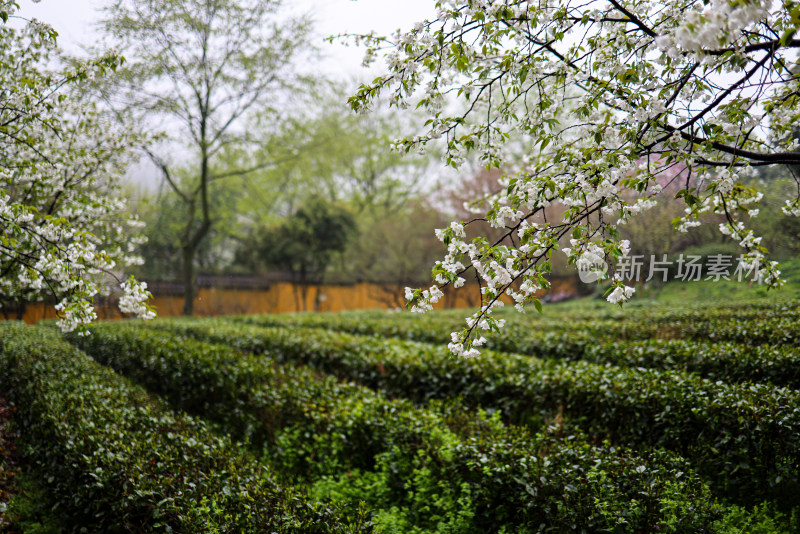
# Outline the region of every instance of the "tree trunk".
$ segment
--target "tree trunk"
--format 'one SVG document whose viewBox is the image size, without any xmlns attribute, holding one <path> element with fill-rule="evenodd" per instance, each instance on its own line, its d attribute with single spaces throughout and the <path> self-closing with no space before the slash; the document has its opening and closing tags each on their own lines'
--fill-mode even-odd
<svg viewBox="0 0 800 534">
<path fill-rule="evenodd" d="M 318 313 L 321 309 L 322 295 L 322 291 L 321 293 L 322 287 L 321 282 L 319 282 L 315 285 L 316 289 L 314 304 L 314 311 Z"/>
<path fill-rule="evenodd" d="M 183 288 L 184 297 L 183 316 L 192 316 L 194 312 L 194 304 L 196 277 L 194 266 L 195 247 L 189 245 L 182 247 L 183 257 Z"/>
<path fill-rule="evenodd" d="M 294 297 L 295 303 L 295 311 L 300 313 L 301 309 L 301 288 L 300 284 L 293 280 L 292 285 L 292 289 Z"/>
<path fill-rule="evenodd" d="M 306 312 L 307 310 L 307 292 L 308 288 L 305 282 L 300 283 L 302 309 L 298 311 Z"/>
<path fill-rule="evenodd" d="M 192 316 L 194 312 L 194 303 L 196 279 L 194 260 L 196 253 L 203 239 L 209 232 L 212 225 L 210 217 L 208 193 L 209 173 L 209 157 L 205 140 L 206 130 L 206 116 L 204 113 L 201 128 L 203 141 L 201 145 L 201 158 L 200 181 L 198 191 L 200 195 L 202 222 L 195 232 L 191 232 L 194 219 L 194 201 L 190 202 L 189 207 L 190 211 L 189 220 L 186 227 L 186 233 L 184 239 L 183 254 L 184 301 L 183 316 Z"/>
<path fill-rule="evenodd" d="M 301 264 L 300 271 L 300 284 L 302 295 L 302 310 L 303 312 L 307 311 L 307 292 L 308 288 L 307 283 L 307 279 L 305 267 Z"/>
</svg>

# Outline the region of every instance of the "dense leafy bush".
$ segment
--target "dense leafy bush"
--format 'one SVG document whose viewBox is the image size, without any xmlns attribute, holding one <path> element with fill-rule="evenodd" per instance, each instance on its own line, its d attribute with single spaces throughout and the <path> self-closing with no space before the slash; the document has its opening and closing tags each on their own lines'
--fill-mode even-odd
<svg viewBox="0 0 800 534">
<path fill-rule="evenodd" d="M 316 504 L 294 490 L 281 488 L 262 467 L 227 439 L 212 434 L 204 423 L 188 416 L 173 414 L 165 405 L 110 370 L 99 365 L 49 331 L 5 323 L 0 325 L 0 377 L 17 409 L 26 452 L 59 511 L 77 531 L 112 532 L 359 532 L 371 530 L 365 511 L 336 503 Z"/>
<path fill-rule="evenodd" d="M 579 347 L 588 342 L 605 342 L 622 340 L 675 339 L 740 343 L 748 345 L 773 344 L 800 345 L 800 311 L 795 304 L 781 304 L 731 308 L 703 308 L 691 311 L 661 310 L 640 310 L 634 315 L 604 310 L 598 312 L 549 310 L 542 315 L 497 314 L 505 320 L 503 336 L 488 336 L 487 347 L 497 350 L 528 354 L 545 355 L 544 350 L 553 350 L 552 340 L 556 339 L 568 344 L 563 349 L 563 354 L 568 354 L 573 345 Z M 245 316 L 237 317 L 239 321 L 266 326 L 318 327 L 358 334 L 366 334 L 440 343 L 449 342 L 451 332 L 462 327 L 464 312 L 450 312 L 424 315 L 403 313 L 365 312 Z M 538 345 L 551 343 L 537 352 Z"/>
<path fill-rule="evenodd" d="M 791 505 L 800 495 L 800 442 L 800 392 L 763 384 L 733 385 L 702 379 L 685 372 L 619 367 L 580 361 L 572 362 L 547 361 L 509 354 L 489 353 L 478 359 L 454 360 L 443 346 L 348 335 L 316 329 L 293 330 L 270 328 L 257 328 L 206 320 L 162 322 L 172 333 L 188 333 L 208 339 L 228 342 L 243 350 L 266 354 L 275 359 L 303 362 L 394 395 L 408 396 L 416 400 L 461 396 L 467 404 L 500 410 L 518 424 L 562 411 L 583 426 L 588 433 L 616 442 L 673 449 L 688 458 L 725 494 L 750 503 L 770 497 Z"/>
<path fill-rule="evenodd" d="M 800 353 L 795 347 L 774 345 L 752 346 L 728 342 L 719 343 L 668 339 L 654 339 L 641 341 L 617 341 L 600 344 L 586 344 L 581 351 L 576 351 L 572 357 L 600 363 L 610 363 L 622 366 L 685 370 L 706 378 L 731 382 L 762 382 L 800 389 Z"/>
<path fill-rule="evenodd" d="M 230 338 L 224 346 L 201 343 L 170 333 L 137 326 L 110 324 L 93 326 L 91 337 L 72 339 L 99 360 L 162 393 L 177 405 L 207 415 L 232 434 L 250 439 L 252 445 L 265 445 L 274 465 L 287 474 L 314 483 L 318 495 L 364 499 L 383 510 L 376 521 L 387 529 L 451 532 L 558 532 L 571 531 L 712 532 L 736 510 L 715 505 L 708 489 L 681 458 L 657 449 L 643 457 L 619 447 L 586 444 L 581 438 L 546 431 L 533 435 L 524 429 L 503 425 L 498 418 L 462 411 L 449 405 L 415 408 L 407 401 L 389 400 L 365 388 L 315 376 L 311 371 L 235 352 L 236 338 Z"/>
<path fill-rule="evenodd" d="M 581 359 L 603 364 L 685 370 L 714 380 L 769 382 L 778 386 L 800 387 L 800 357 L 793 343 L 800 334 L 797 312 L 789 310 L 779 311 L 759 309 L 752 311 L 708 310 L 682 314 L 667 312 L 647 315 L 637 322 L 605 320 L 590 321 L 579 315 L 579 320 L 570 320 L 573 315 L 549 317 L 526 321 L 517 316 L 509 317 L 504 336 L 488 340 L 487 346 L 495 350 L 548 358 L 575 360 Z M 369 312 L 356 312 L 344 314 L 321 314 L 271 315 L 239 317 L 237 321 L 264 326 L 316 327 L 363 335 L 373 335 L 437 343 L 446 342 L 450 331 L 457 327 L 449 314 L 421 317 L 416 315 Z"/>
<path fill-rule="evenodd" d="M 269 360 L 240 354 L 228 346 L 203 343 L 181 336 L 115 324 L 101 324 L 92 328 L 92 335 L 87 337 L 71 336 L 71 340 L 99 361 L 162 395 L 179 408 L 208 418 L 223 426 L 226 432 L 258 449 L 268 447 L 284 470 L 294 476 L 304 478 L 316 476 L 319 470 L 369 468 L 374 465 L 374 455 L 390 443 L 417 443 L 441 424 L 434 415 L 416 410 L 410 402 L 390 401 L 358 385 L 320 376 L 312 370 L 291 365 L 281 366 Z M 314 447 L 315 440 L 328 449 L 322 452 Z M 298 445 L 287 446 L 285 440 L 296 440 Z"/>
</svg>

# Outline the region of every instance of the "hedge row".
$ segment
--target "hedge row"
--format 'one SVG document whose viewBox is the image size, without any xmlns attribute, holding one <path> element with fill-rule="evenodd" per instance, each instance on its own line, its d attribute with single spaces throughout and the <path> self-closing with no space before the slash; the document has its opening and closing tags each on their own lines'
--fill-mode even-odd
<svg viewBox="0 0 800 534">
<path fill-rule="evenodd" d="M 536 332 L 544 331 L 566 335 L 576 332 L 585 334 L 600 341 L 625 340 L 633 341 L 655 339 L 676 339 L 735 343 L 753 346 L 768 344 L 796 347 L 800 342 L 800 313 L 788 310 L 780 313 L 738 317 L 727 314 L 722 315 L 709 312 L 694 312 L 682 314 L 673 312 L 654 315 L 632 316 L 626 320 L 573 321 L 563 321 L 559 324 L 547 324 L 546 328 L 537 328 L 537 323 L 527 321 L 519 317 L 509 318 L 502 335 L 493 340 L 498 350 L 525 351 L 517 344 L 517 339 L 528 344 L 536 341 Z"/>
<path fill-rule="evenodd" d="M 736 318 L 706 318 L 698 320 L 663 321 L 650 326 L 649 330 L 662 337 L 668 337 L 690 339 L 709 339 L 717 341 L 726 341 L 751 345 L 771 344 L 786 345 L 796 347 L 800 344 L 800 316 L 796 312 L 788 313 L 781 316 L 766 318 L 755 318 L 751 320 L 744 320 Z M 646 336 L 646 328 L 641 335 Z"/>
<path fill-rule="evenodd" d="M 679 339 L 655 339 L 648 337 L 658 335 L 658 326 L 639 327 L 639 331 L 624 333 L 625 326 L 610 324 L 602 327 L 595 323 L 575 324 L 573 329 L 548 324 L 547 328 L 531 330 L 529 325 L 511 321 L 502 333 L 489 340 L 487 348 L 503 352 L 510 352 L 538 357 L 588 361 L 603 364 L 689 371 L 705 378 L 735 382 L 767 382 L 780 386 L 800 388 L 800 353 L 791 344 L 768 344 L 758 345 L 727 342 L 712 342 L 713 335 L 697 326 L 691 327 L 704 335 L 689 336 L 707 340 Z M 263 326 L 308 327 L 323 328 L 360 335 L 373 335 L 436 343 L 446 340 L 455 325 L 446 320 L 433 319 L 427 322 L 414 316 L 406 316 L 397 322 L 392 320 L 394 316 L 371 314 L 313 315 L 267 316 L 240 317 L 235 321 Z M 770 327 L 766 321 L 739 327 L 740 331 L 760 329 L 774 338 L 792 335 L 790 329 L 780 327 L 780 322 L 773 320 Z M 793 319 L 782 318 L 783 323 Z"/>
<path fill-rule="evenodd" d="M 592 434 L 621 443 L 671 449 L 690 459 L 723 493 L 748 503 L 768 498 L 791 504 L 800 497 L 800 392 L 761 384 L 732 385 L 706 380 L 684 372 L 626 368 L 582 362 L 547 361 L 505 353 L 491 353 L 473 360 L 453 359 L 442 346 L 369 337 L 361 337 L 315 329 L 295 330 L 253 327 L 216 320 L 188 321 L 156 322 L 172 332 L 230 344 L 242 350 L 263 354 L 280 361 L 294 361 L 312 365 L 343 378 L 352 379 L 390 394 L 420 400 L 461 396 L 469 405 L 500 409 L 513 422 L 523 423 L 562 411 Z"/>
<path fill-rule="evenodd" d="M 663 340 L 655 339 L 643 341 L 598 343 L 588 343 L 572 353 L 569 359 L 579 358 L 601 364 L 608 363 L 621 366 L 684 370 L 705 378 L 730 382 L 761 382 L 800 390 L 800 352 L 795 347 L 770 345 L 751 346 L 727 342 L 716 343 L 680 340 Z"/>
<path fill-rule="evenodd" d="M 532 314 L 525 315 L 507 313 L 499 314 L 507 321 L 501 335 L 488 336 L 488 347 L 497 350 L 524 353 L 553 338 L 566 339 L 576 336 L 601 342 L 621 340 L 676 339 L 738 343 L 753 346 L 768 344 L 796 346 L 800 343 L 800 311 L 789 305 L 738 311 L 725 309 L 718 311 L 711 309 L 685 312 L 673 310 L 655 312 L 651 310 L 633 311 L 620 318 L 588 319 L 580 315 L 575 318 L 572 314 L 555 311 L 546 312 L 543 316 Z M 462 329 L 467 311 L 463 310 L 459 315 L 453 312 L 420 315 L 404 313 L 364 312 L 332 314 L 306 314 L 243 316 L 237 320 L 263 326 L 287 326 L 320 327 L 362 335 L 370 334 L 429 342 L 442 343 L 449 341 L 450 332 Z"/>
<path fill-rule="evenodd" d="M 583 360 L 600 364 L 609 364 L 621 366 L 686 371 L 708 379 L 730 382 L 762 382 L 796 389 L 800 389 L 800 353 L 794 346 L 769 344 L 753 346 L 739 343 L 702 341 L 678 339 L 649 339 L 630 341 L 599 341 L 597 336 L 586 331 L 570 332 L 554 332 L 546 331 L 515 338 L 511 335 L 505 335 L 490 345 L 501 352 L 511 352 L 543 358 L 552 358 L 572 361 Z"/>
<path fill-rule="evenodd" d="M 389 400 L 363 387 L 341 383 L 330 377 L 315 377 L 311 371 L 235 352 L 233 339 L 223 345 L 201 343 L 172 334 L 125 324 L 95 325 L 90 337 L 72 339 L 99 360 L 160 392 L 178 406 L 204 414 L 235 435 L 247 434 L 253 446 L 263 445 L 281 471 L 312 482 L 320 495 L 346 493 L 347 498 L 359 498 L 382 510 L 377 516 L 378 526 L 399 532 L 566 532 L 570 531 L 709 532 L 735 531 L 731 522 L 752 521 L 737 509 L 720 507 L 684 460 L 658 448 L 640 457 L 623 448 L 589 445 L 578 439 L 547 432 L 532 435 L 521 428 L 504 426 L 496 417 L 463 412 L 452 406 L 415 408 L 407 401 Z"/>
<path fill-rule="evenodd" d="M 93 361 L 51 331 L 0 322 L 0 377 L 16 408 L 25 452 L 67 523 L 79 532 L 296 532 L 370 532 L 370 520 L 365 510 L 337 503 L 315 504 L 296 491 L 280 488 L 263 468 L 227 439 L 213 435 L 202 421 L 183 415 L 177 415 L 135 385 Z"/>
</svg>

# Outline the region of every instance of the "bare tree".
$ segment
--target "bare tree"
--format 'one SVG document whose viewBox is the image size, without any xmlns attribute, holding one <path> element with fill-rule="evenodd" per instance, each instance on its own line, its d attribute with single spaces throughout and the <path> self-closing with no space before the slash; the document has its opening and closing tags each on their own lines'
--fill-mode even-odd
<svg viewBox="0 0 800 534">
<path fill-rule="evenodd" d="M 110 102 L 138 111 L 146 127 L 164 128 L 166 140 L 158 147 L 144 150 L 160 170 L 169 186 L 185 206 L 186 214 L 180 240 L 184 289 L 184 315 L 192 315 L 196 276 L 194 260 L 199 246 L 212 227 L 213 222 L 210 212 L 209 184 L 216 180 L 244 174 L 271 164 L 268 160 L 256 162 L 250 167 L 214 173 L 215 158 L 224 147 L 249 141 L 242 127 L 254 112 L 276 114 L 305 81 L 292 66 L 311 50 L 309 43 L 310 22 L 307 18 L 279 15 L 283 0 L 116 0 L 105 10 L 106 18 L 100 23 L 110 42 L 129 58 L 109 96 Z M 191 167 L 192 173 L 176 173 L 177 166 Z M 176 155 L 185 153 L 191 158 L 182 162 Z"/>
</svg>

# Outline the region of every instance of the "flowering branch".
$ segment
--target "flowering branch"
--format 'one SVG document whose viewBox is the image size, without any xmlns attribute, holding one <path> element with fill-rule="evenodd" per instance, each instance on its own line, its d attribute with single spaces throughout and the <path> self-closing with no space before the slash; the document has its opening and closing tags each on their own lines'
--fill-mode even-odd
<svg viewBox="0 0 800 534">
<path fill-rule="evenodd" d="M 767 252 L 743 219 L 756 216 L 760 193 L 741 184 L 756 166 L 800 163 L 795 127 L 800 119 L 800 74 L 793 66 L 800 23 L 800 7 L 792 3 L 775 6 L 766 0 L 649 3 L 638 0 L 544 0 L 536 3 L 520 0 L 437 0 L 437 16 L 391 38 L 364 36 L 367 63 L 385 52 L 386 71 L 369 84 L 363 84 L 349 102 L 355 111 L 366 111 L 382 92 L 390 92 L 389 104 L 402 108 L 413 105 L 428 113 L 427 131 L 394 142 L 399 151 L 421 150 L 436 140 L 445 144 L 447 163 L 458 169 L 472 154 L 504 172 L 485 218 L 493 226 L 511 228 L 504 241 L 490 243 L 482 236 L 467 240 L 461 222 L 437 232 L 449 252 L 432 270 L 436 285 L 424 290 L 407 289 L 410 305 L 416 312 L 431 309 L 445 285 L 461 286 L 466 269 L 474 269 L 482 283 L 483 306 L 452 339 L 451 351 L 462 356 L 474 356 L 483 339 L 475 330 L 494 331 L 503 325 L 491 316 L 505 294 L 518 305 L 542 306 L 536 295 L 546 287 L 552 253 L 562 249 L 570 263 L 603 277 L 616 260 L 627 256 L 630 244 L 621 238 L 616 227 L 656 205 L 663 196 L 664 182 L 676 166 L 687 175 L 674 200 L 686 203 L 686 215 L 673 222 L 677 231 L 700 225 L 703 214 L 724 214 L 728 222 L 721 230 L 739 242 L 767 285 L 781 286 L 777 264 L 765 260 Z M 614 276 L 606 299 L 622 305 L 635 291 Z M 564 209 L 559 219 L 535 218 L 552 204 Z M 800 197 L 786 200 L 786 213 L 800 215 Z M 569 237 L 568 248 L 559 243 Z"/>
</svg>

